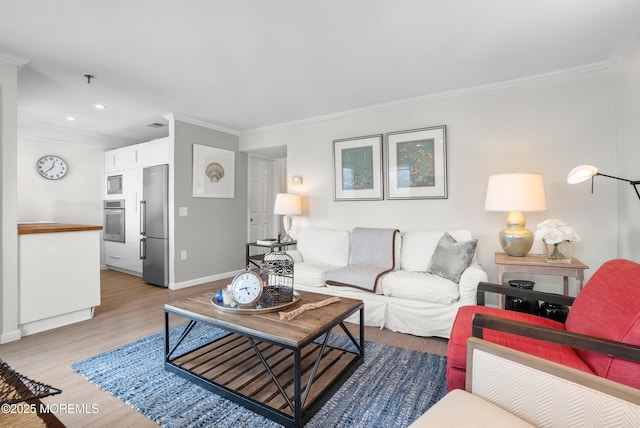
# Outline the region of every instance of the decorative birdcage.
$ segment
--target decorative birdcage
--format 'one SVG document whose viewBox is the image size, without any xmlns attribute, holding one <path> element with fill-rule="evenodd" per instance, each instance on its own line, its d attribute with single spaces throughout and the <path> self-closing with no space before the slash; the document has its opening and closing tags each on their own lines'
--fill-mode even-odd
<svg viewBox="0 0 640 428">
<path fill-rule="evenodd" d="M 294 262 L 291 256 L 284 252 L 280 251 L 271 251 L 264 256 L 261 266 L 260 274 L 264 284 L 263 292 L 260 301 L 265 304 L 272 304 L 285 303 L 293 301 L 294 281 Z"/>
</svg>

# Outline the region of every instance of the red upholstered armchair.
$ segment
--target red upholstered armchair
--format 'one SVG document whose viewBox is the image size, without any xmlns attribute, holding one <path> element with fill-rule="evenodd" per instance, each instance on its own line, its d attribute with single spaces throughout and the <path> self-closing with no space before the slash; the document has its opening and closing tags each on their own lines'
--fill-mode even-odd
<svg viewBox="0 0 640 428">
<path fill-rule="evenodd" d="M 465 384 L 467 339 L 472 335 L 499 344 L 640 389 L 640 264 L 627 260 L 618 259 L 606 262 L 598 269 L 575 299 L 548 293 L 535 292 L 485 283 L 481 283 L 478 288 L 478 303 L 483 304 L 485 290 L 523 297 L 526 292 L 528 297 L 553 303 L 572 305 L 565 324 L 533 315 L 483 306 L 469 306 L 461 307 L 454 322 L 448 346 L 447 371 L 447 390 L 463 389 Z M 476 314 L 481 314 L 475 322 L 478 327 L 472 328 L 472 321 Z"/>
</svg>

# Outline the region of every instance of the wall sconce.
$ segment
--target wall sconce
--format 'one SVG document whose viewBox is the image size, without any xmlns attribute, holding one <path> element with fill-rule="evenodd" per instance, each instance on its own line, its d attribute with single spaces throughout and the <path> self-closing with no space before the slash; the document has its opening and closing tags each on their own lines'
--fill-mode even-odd
<svg viewBox="0 0 640 428">
<path fill-rule="evenodd" d="M 292 177 L 292 184 L 295 185 L 299 185 L 303 183 L 303 177 L 300 175 L 296 175 Z"/>
<path fill-rule="evenodd" d="M 500 174 L 489 177 L 485 206 L 485 210 L 509 212 L 506 222 L 507 227 L 499 232 L 500 245 L 508 256 L 525 257 L 533 245 L 534 236 L 532 232 L 524 227 L 526 222 L 522 211 L 546 211 L 546 202 L 542 178 L 541 174 L 510 173 L 512 174 Z"/>
<path fill-rule="evenodd" d="M 292 224 L 292 220 L 291 216 L 301 214 L 301 199 L 299 195 L 283 193 L 278 193 L 275 200 L 273 213 L 277 215 L 283 215 L 283 225 L 286 235 L 283 240 L 283 242 L 289 242 L 293 241 L 290 235 Z"/>
<path fill-rule="evenodd" d="M 619 180 L 629 182 L 633 186 L 636 193 L 640 200 L 640 193 L 637 186 L 640 184 L 640 180 L 635 181 L 604 174 L 598 172 L 597 167 L 590 165 L 581 165 L 572 169 L 569 173 L 567 177 L 567 182 L 570 184 L 575 184 L 580 183 L 587 180 L 587 179 L 591 178 L 591 193 L 593 193 L 593 178 L 596 176 L 602 176 Z"/>
</svg>

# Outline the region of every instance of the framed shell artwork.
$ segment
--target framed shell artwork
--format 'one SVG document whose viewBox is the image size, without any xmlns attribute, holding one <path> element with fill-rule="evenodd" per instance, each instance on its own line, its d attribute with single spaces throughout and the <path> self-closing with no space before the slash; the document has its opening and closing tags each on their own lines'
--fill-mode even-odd
<svg viewBox="0 0 640 428">
<path fill-rule="evenodd" d="M 234 198 L 235 153 L 232 151 L 204 145 L 193 144 L 193 197 L 212 198 Z"/>
</svg>

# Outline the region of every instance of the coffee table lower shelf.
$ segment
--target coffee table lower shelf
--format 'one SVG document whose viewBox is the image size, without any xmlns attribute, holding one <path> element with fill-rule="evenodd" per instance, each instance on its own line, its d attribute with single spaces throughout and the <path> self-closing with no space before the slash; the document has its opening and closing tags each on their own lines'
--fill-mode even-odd
<svg viewBox="0 0 640 428">
<path fill-rule="evenodd" d="M 362 351 L 353 352 L 322 344 L 332 333 L 328 332 L 317 342 L 313 342 L 300 349 L 290 349 L 281 345 L 258 340 L 236 333 L 231 333 L 201 347 L 172 358 L 168 341 L 166 345 L 167 355 L 165 361 L 165 369 L 175 373 L 219 395 L 237 403 L 285 426 L 303 426 L 324 404 L 364 360 Z M 192 320 L 185 329 L 184 337 L 196 322 Z M 345 326 L 340 322 L 341 327 L 346 330 Z"/>
</svg>

